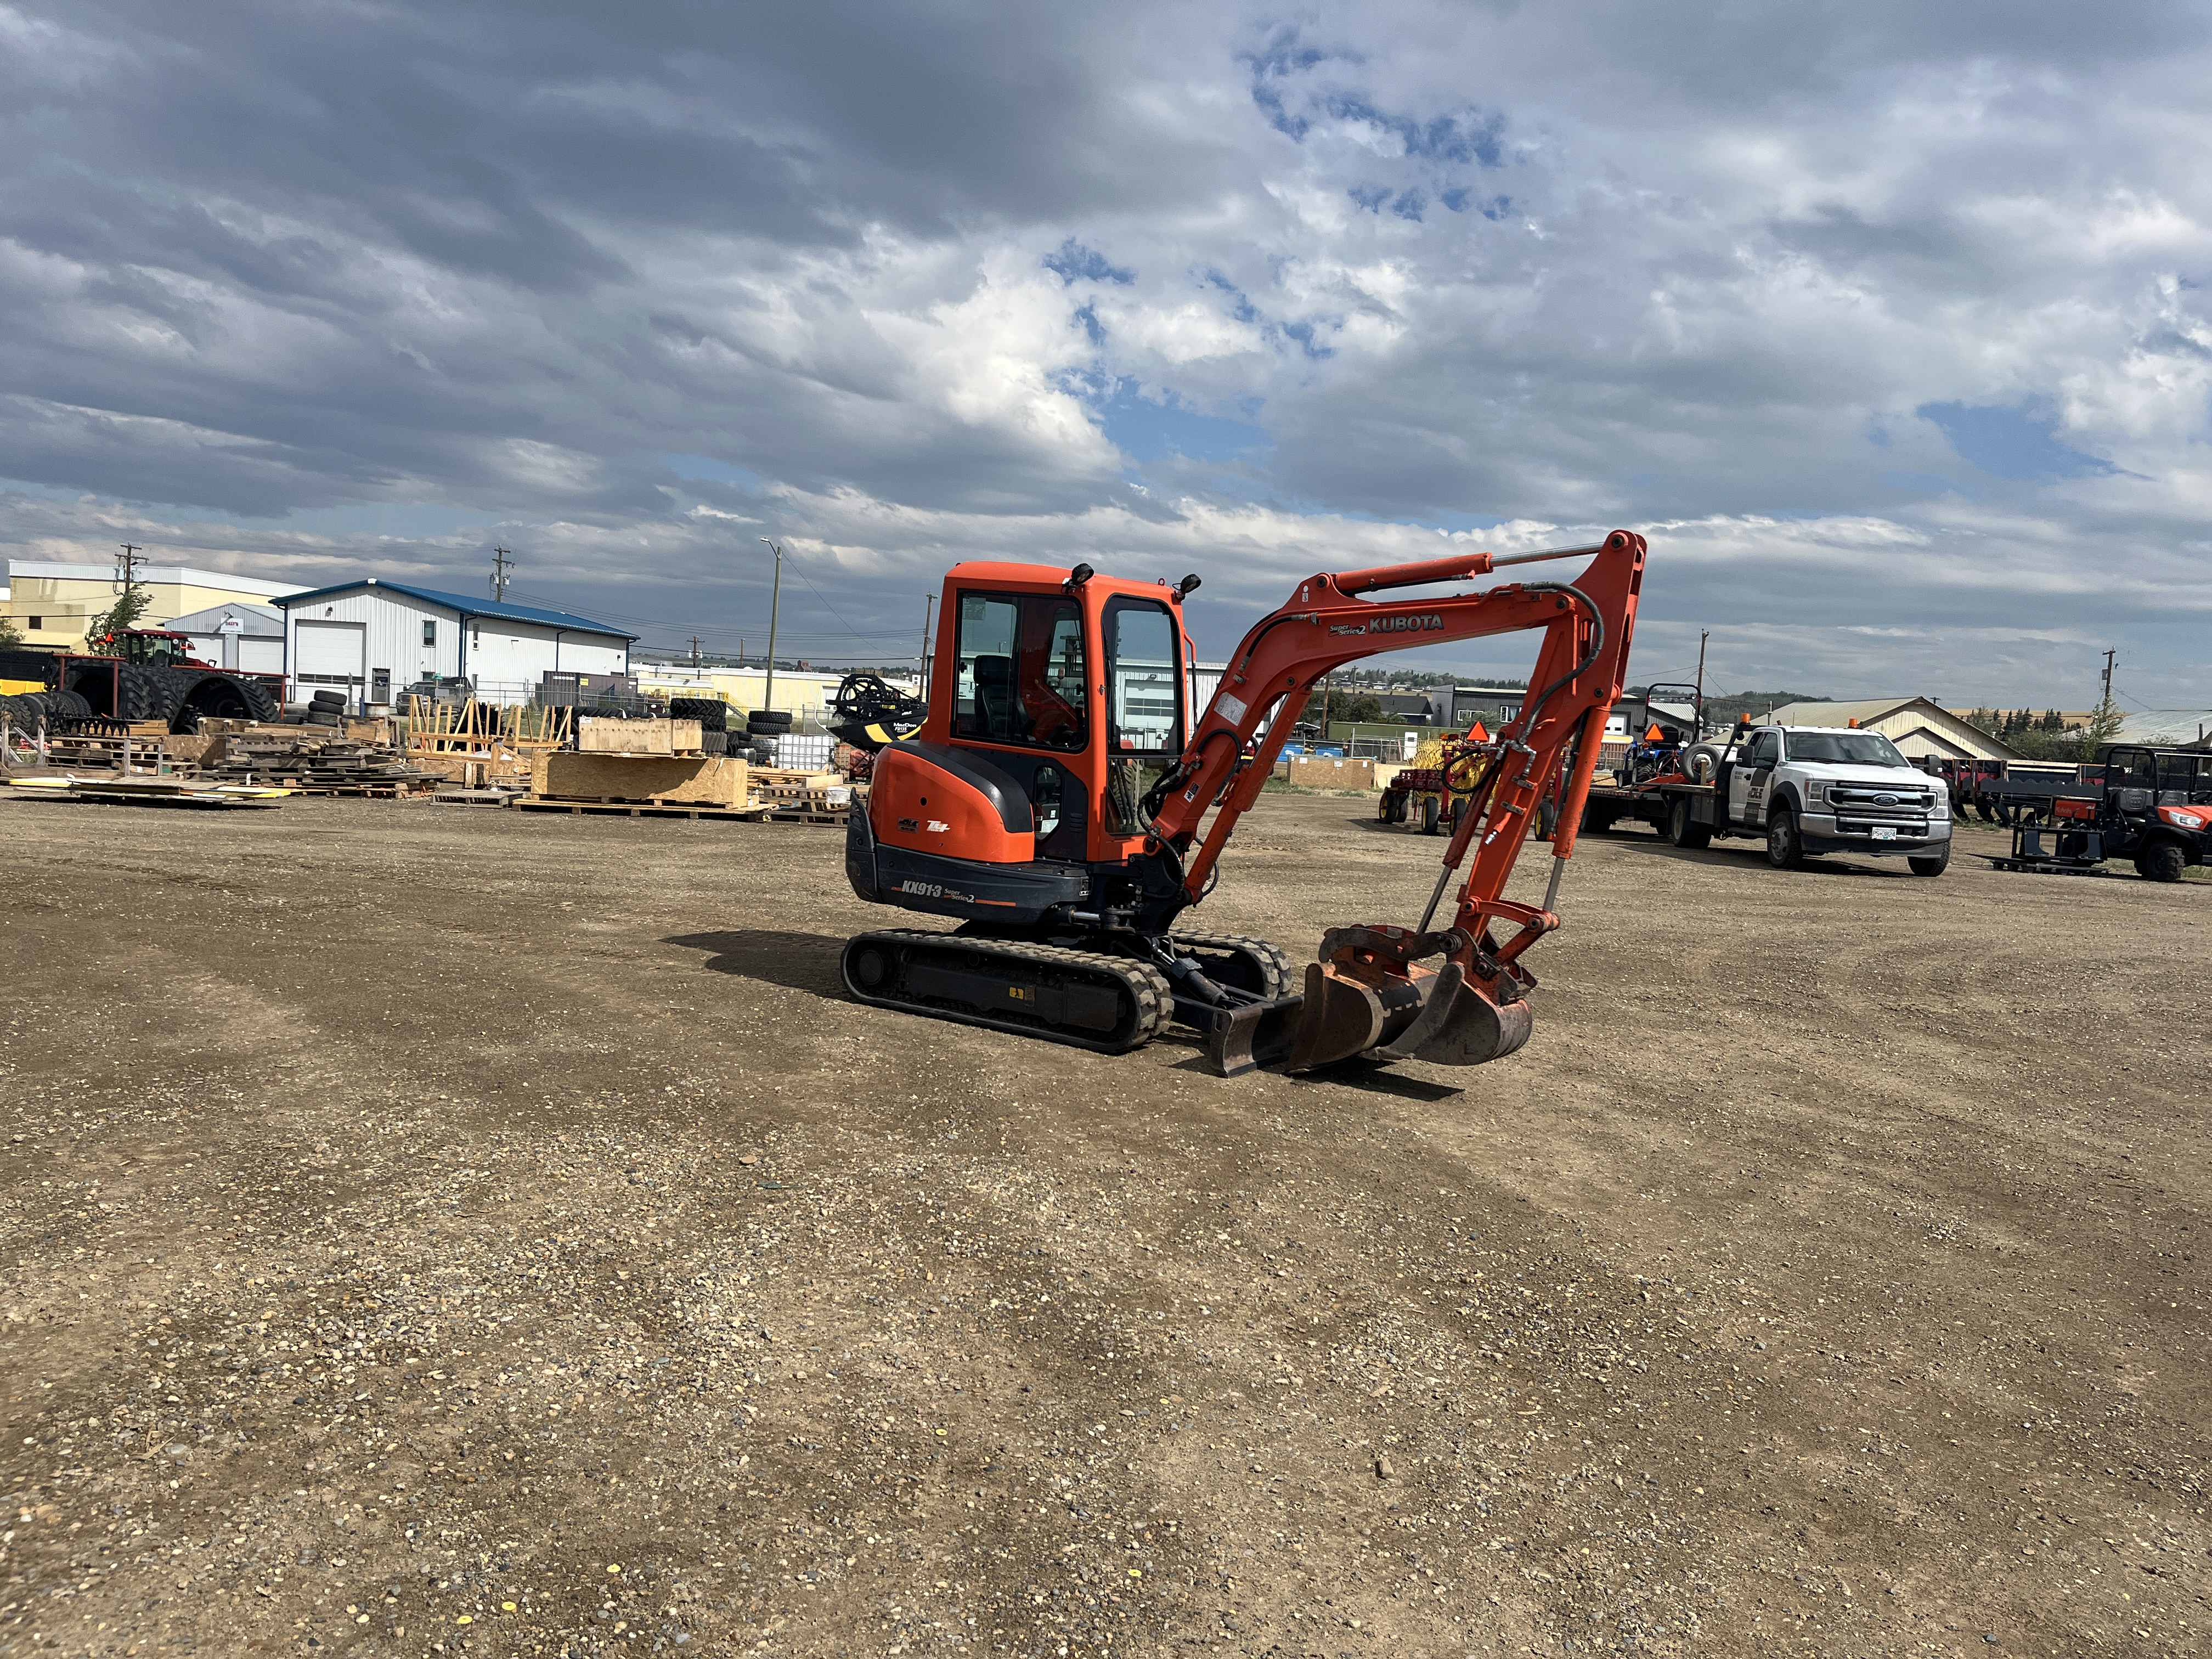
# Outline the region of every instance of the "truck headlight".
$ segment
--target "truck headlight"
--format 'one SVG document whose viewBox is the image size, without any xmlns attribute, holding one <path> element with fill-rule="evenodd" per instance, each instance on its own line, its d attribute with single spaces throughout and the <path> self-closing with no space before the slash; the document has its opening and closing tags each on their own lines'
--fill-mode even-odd
<svg viewBox="0 0 2212 1659">
<path fill-rule="evenodd" d="M 1826 781 L 1810 781 L 1808 785 L 1808 804 L 1820 804 L 1826 800 L 1829 785 Z"/>
</svg>

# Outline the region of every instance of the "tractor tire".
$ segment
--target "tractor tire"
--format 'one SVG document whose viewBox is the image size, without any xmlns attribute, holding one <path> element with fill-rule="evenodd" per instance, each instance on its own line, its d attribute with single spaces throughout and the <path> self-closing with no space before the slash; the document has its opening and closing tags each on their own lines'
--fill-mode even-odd
<svg viewBox="0 0 2212 1659">
<path fill-rule="evenodd" d="M 749 733 L 767 736 L 781 736 L 790 732 L 793 723 L 793 716 L 788 711 L 757 710 L 747 714 L 746 729 Z"/>
<path fill-rule="evenodd" d="M 1433 836 L 1438 833 L 1440 816 L 1440 805 L 1437 797 L 1432 794 L 1423 797 L 1421 805 L 1421 834 Z"/>
<path fill-rule="evenodd" d="M 1553 839 L 1558 823 L 1559 809 L 1556 802 L 1548 797 L 1539 804 L 1538 817 L 1539 820 L 1537 839 L 1540 842 L 1548 842 Z"/>
<path fill-rule="evenodd" d="M 702 732 L 702 749 L 703 753 L 709 756 L 726 757 L 728 746 L 728 736 L 726 732 L 720 730 L 708 730 Z"/>
<path fill-rule="evenodd" d="M 1393 796 L 1387 789 L 1378 797 L 1376 816 L 1377 822 L 1387 824 L 1393 822 Z"/>
<path fill-rule="evenodd" d="M 1950 858 L 1950 846 L 1947 843 L 1939 852 L 1923 855 L 1909 855 L 1907 860 L 1908 866 L 1913 876 L 1926 878 L 1940 877 L 1947 871 Z"/>
<path fill-rule="evenodd" d="M 1771 811 L 1766 833 L 1766 859 L 1771 866 L 1779 870 L 1802 869 L 1806 856 L 1796 813 L 1787 807 L 1776 807 Z"/>
<path fill-rule="evenodd" d="M 188 690 L 184 676 L 161 668 L 127 664 L 121 667 L 116 689 L 118 707 L 112 712 L 114 719 L 133 722 L 158 720 L 167 726 L 176 715 Z"/>
<path fill-rule="evenodd" d="M 263 687 L 220 676 L 209 676 L 192 686 L 170 722 L 172 732 L 182 734 L 197 732 L 204 719 L 256 720 L 268 718 L 262 709 L 273 710 L 274 700 Z M 253 694 L 257 690 L 264 694 L 258 706 Z"/>
<path fill-rule="evenodd" d="M 1691 802 L 1686 798 L 1678 798 L 1670 805 L 1665 834 L 1666 838 L 1672 846 L 1687 850 L 1701 850 L 1710 846 L 1711 836 L 1710 827 L 1695 823 L 1691 817 Z"/>
<path fill-rule="evenodd" d="M 2182 880 L 2187 866 L 2186 854 L 2182 846 L 2173 842 L 2160 842 L 2139 853 L 2135 861 L 2137 872 L 2147 880 L 2164 883 L 2176 883 Z"/>
</svg>

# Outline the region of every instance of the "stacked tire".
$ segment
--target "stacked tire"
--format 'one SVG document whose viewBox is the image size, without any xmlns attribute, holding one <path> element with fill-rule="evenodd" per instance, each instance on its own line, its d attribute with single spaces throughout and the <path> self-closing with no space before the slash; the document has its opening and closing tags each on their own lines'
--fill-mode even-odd
<svg viewBox="0 0 2212 1659">
<path fill-rule="evenodd" d="M 700 723 L 703 733 L 727 732 L 728 705 L 719 698 L 671 698 L 669 705 L 670 718 L 679 720 L 696 720 Z"/>
<path fill-rule="evenodd" d="M 342 726 L 347 701 L 343 694 L 328 690 L 318 690 L 313 695 L 305 717 L 305 723 L 330 726 Z"/>
<path fill-rule="evenodd" d="M 762 764 L 774 764 L 776 759 L 775 746 L 781 739 L 789 734 L 793 718 L 788 711 L 757 710 L 748 714 L 746 723 L 748 742 L 753 751 L 750 758 Z"/>
</svg>

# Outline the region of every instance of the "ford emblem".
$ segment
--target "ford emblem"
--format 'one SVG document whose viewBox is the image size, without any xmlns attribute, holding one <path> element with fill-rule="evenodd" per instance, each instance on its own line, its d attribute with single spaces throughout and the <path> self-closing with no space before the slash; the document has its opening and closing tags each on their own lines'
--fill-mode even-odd
<svg viewBox="0 0 2212 1659">
<path fill-rule="evenodd" d="M 1884 793 L 1875 796 L 1876 804 L 1884 806 L 1893 806 L 1899 804 L 1899 798 L 1893 794 Z"/>
</svg>

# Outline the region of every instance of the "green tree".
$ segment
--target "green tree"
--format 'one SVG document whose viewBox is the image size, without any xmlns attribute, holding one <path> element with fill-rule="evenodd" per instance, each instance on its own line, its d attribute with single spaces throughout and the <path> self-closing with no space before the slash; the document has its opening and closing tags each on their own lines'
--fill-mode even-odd
<svg viewBox="0 0 2212 1659">
<path fill-rule="evenodd" d="M 0 648 L 9 648 L 22 645 L 23 637 L 17 627 L 13 617 L 3 614 L 0 614 Z"/>
<path fill-rule="evenodd" d="M 150 589 L 144 585 L 134 582 L 118 595 L 112 607 L 88 620 L 86 630 L 87 644 L 96 648 L 104 646 L 118 634 L 135 627 L 153 602 Z"/>
</svg>

